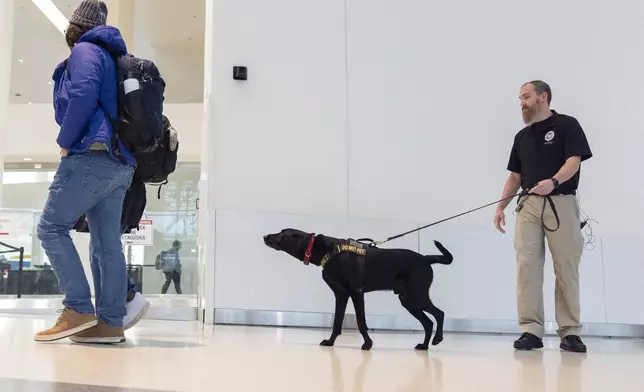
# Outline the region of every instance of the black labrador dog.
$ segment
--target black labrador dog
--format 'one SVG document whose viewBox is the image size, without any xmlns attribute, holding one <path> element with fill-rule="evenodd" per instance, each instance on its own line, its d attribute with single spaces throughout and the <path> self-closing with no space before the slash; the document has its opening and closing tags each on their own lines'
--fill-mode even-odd
<svg viewBox="0 0 644 392">
<path fill-rule="evenodd" d="M 373 343 L 368 334 L 365 316 L 364 293 L 375 291 L 392 291 L 397 294 L 403 307 L 422 324 L 425 332 L 424 341 L 416 346 L 415 350 L 427 350 L 433 329 L 433 322 L 424 312 L 430 313 L 437 321 L 437 330 L 431 345 L 438 345 L 443 339 L 444 312 L 435 306 L 429 298 L 429 290 L 433 280 L 432 264 L 451 264 L 453 259 L 452 254 L 439 242 L 435 241 L 435 245 L 443 255 L 425 256 L 407 249 L 383 249 L 350 240 L 344 240 L 326 236 L 307 233 L 296 229 L 284 229 L 279 233 L 264 235 L 264 241 L 267 246 L 278 251 L 283 251 L 306 264 L 310 263 L 323 267 L 322 277 L 334 293 L 336 301 L 333 328 L 330 338 L 321 342 L 321 346 L 333 346 L 337 337 L 341 334 L 342 323 L 349 298 L 353 301 L 359 330 L 364 339 L 363 350 L 370 350 Z"/>
</svg>

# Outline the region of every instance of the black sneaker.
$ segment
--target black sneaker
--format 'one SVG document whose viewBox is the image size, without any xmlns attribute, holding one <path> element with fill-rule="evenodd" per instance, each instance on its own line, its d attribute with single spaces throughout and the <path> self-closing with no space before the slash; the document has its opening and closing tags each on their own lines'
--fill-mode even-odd
<svg viewBox="0 0 644 392">
<path fill-rule="evenodd" d="M 560 348 L 566 351 L 578 353 L 587 353 L 587 348 L 585 344 L 584 344 L 579 336 L 575 335 L 570 335 L 565 337 L 561 341 Z"/>
<path fill-rule="evenodd" d="M 528 350 L 539 349 L 544 347 L 542 339 L 530 333 L 525 332 L 521 335 L 519 339 L 514 342 L 514 348 L 518 350 Z"/>
</svg>

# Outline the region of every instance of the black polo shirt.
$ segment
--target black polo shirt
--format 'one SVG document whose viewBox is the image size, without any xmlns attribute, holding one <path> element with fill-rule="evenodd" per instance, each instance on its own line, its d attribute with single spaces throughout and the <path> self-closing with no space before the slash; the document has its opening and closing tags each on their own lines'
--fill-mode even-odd
<svg viewBox="0 0 644 392">
<path fill-rule="evenodd" d="M 576 119 L 570 116 L 560 114 L 553 110 L 551 116 L 543 121 L 532 124 L 521 130 L 515 137 L 507 168 L 509 171 L 521 174 L 521 188 L 530 189 L 543 180 L 551 178 L 561 169 L 567 159 L 574 156 L 580 156 L 582 162 L 592 157 L 592 153 L 582 127 Z M 579 183 L 580 175 L 580 169 L 571 179 L 563 183 L 552 194 L 575 194 Z"/>
</svg>

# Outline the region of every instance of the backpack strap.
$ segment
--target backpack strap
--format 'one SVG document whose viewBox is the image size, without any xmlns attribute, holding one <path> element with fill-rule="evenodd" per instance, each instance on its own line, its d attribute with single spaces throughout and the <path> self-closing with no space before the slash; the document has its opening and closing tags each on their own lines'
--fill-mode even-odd
<svg viewBox="0 0 644 392">
<path fill-rule="evenodd" d="M 113 130 L 110 142 L 112 150 L 122 163 L 125 164 L 125 159 L 119 148 L 118 141 L 119 143 L 118 131 L 120 126 L 119 121 L 114 120 L 114 119 L 102 104 L 99 97 L 98 102 L 99 107 L 104 113 L 111 125 Z M 118 99 L 118 82 L 117 84 L 117 101 Z"/>
<path fill-rule="evenodd" d="M 168 184 L 168 180 L 166 179 L 165 181 L 158 186 L 158 193 L 157 193 L 159 201 L 161 198 L 161 190 L 164 185 Z"/>
<path fill-rule="evenodd" d="M 117 119 L 114 119 L 106 109 L 101 102 L 99 97 L 98 102 L 99 108 L 104 112 L 113 129 L 111 143 L 112 150 L 122 163 L 125 164 L 125 159 L 123 155 L 118 147 L 119 137 L 118 137 L 120 126 L 120 121 L 118 121 L 118 113 L 119 85 L 120 85 L 118 69 L 118 60 L 112 53 L 109 48 L 105 46 L 100 43 L 92 43 L 105 51 L 112 60 L 115 66 L 115 79 L 117 106 Z"/>
</svg>

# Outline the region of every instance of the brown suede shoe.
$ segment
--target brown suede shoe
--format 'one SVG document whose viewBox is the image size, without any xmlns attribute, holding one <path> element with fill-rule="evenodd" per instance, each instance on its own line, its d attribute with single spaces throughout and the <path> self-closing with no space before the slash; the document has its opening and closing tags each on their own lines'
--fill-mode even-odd
<svg viewBox="0 0 644 392">
<path fill-rule="evenodd" d="M 98 324 L 98 321 L 95 315 L 82 315 L 70 309 L 66 308 L 62 310 L 62 311 L 54 327 L 41 332 L 37 333 L 33 340 L 40 342 L 50 342 L 55 341 L 69 337 L 91 328 Z"/>
<path fill-rule="evenodd" d="M 76 343 L 95 344 L 115 344 L 122 343 L 126 341 L 123 327 L 119 327 L 111 326 L 103 322 L 99 322 L 96 326 L 83 332 L 73 336 L 69 339 Z"/>
</svg>

